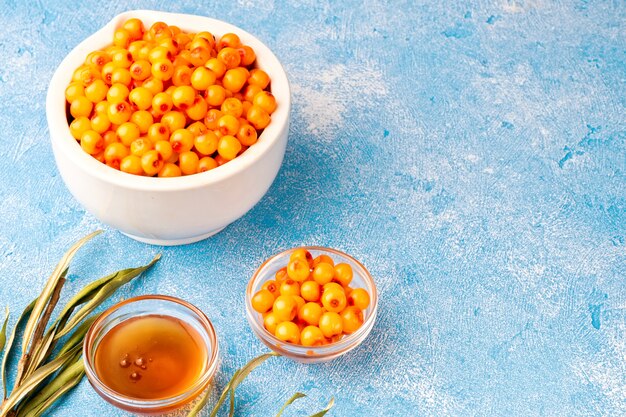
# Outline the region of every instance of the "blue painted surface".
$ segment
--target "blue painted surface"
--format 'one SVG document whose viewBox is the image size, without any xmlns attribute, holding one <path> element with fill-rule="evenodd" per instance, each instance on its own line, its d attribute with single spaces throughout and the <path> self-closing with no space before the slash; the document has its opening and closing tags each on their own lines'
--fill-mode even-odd
<svg viewBox="0 0 626 417">
<path fill-rule="evenodd" d="M 131 8 L 150 8 L 206 15 L 229 21 L 257 35 L 273 49 L 285 66 L 293 87 L 293 121 L 284 165 L 268 194 L 250 213 L 213 238 L 187 247 L 159 248 L 138 243 L 110 230 L 81 252 L 72 267 L 67 294 L 107 272 L 146 261 L 159 251 L 164 257 L 155 271 L 122 292 L 121 297 L 154 292 L 181 296 L 203 309 L 215 323 L 224 354 L 217 383 L 221 388 L 235 369 L 265 350 L 249 329 L 244 316 L 243 290 L 254 269 L 272 253 L 301 244 L 322 244 L 345 250 L 361 260 L 373 273 L 380 288 L 380 318 L 363 346 L 326 365 L 304 366 L 280 359 L 266 364 L 240 387 L 239 415 L 267 416 L 295 391 L 307 391 L 311 397 L 296 404 L 287 415 L 294 416 L 322 406 L 331 395 L 338 400 L 333 416 L 523 415 L 626 416 L 626 26 L 626 9 L 622 1 L 549 1 L 438 2 L 310 1 L 162 2 L 70 0 L 66 2 L 3 2 L 0 6 L 0 96 L 0 301 L 19 311 L 35 294 L 61 255 L 73 241 L 101 225 L 72 199 L 56 171 L 49 143 L 44 107 L 47 84 L 57 64 L 70 49 L 118 13 Z M 125 416 L 97 398 L 85 381 L 50 416 Z"/>
</svg>

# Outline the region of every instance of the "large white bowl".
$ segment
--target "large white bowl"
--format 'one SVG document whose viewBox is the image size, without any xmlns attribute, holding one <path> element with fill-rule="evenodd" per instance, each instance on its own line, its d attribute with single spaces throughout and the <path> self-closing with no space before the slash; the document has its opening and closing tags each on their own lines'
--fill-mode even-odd
<svg viewBox="0 0 626 417">
<path fill-rule="evenodd" d="M 272 51 L 254 36 L 235 26 L 218 20 L 200 16 L 140 10 L 119 14 L 100 30 L 82 42 L 65 57 L 52 77 L 47 95 L 46 112 L 56 164 L 67 187 L 84 208 L 104 223 L 139 241 L 161 245 L 177 245 L 195 242 L 215 234 L 250 210 L 266 193 L 276 176 L 283 160 L 289 131 L 290 90 L 286 74 L 281 64 Z M 84 152 L 70 133 L 66 114 L 65 89 L 71 79 L 73 71 L 82 64 L 88 52 L 110 45 L 115 28 L 131 17 L 140 18 L 147 27 L 159 20 L 187 31 L 209 31 L 218 37 L 229 32 L 238 33 L 243 43 L 253 47 L 257 57 L 257 65 L 269 74 L 271 80 L 271 91 L 279 104 L 270 124 L 261 134 L 257 143 L 231 162 L 205 173 L 175 178 L 157 178 L 136 176 L 112 169 Z"/>
</svg>

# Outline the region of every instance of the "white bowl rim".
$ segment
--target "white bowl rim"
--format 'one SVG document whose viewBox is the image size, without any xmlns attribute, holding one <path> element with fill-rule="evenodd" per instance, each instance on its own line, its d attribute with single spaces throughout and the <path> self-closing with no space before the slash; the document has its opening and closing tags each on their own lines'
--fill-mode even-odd
<svg viewBox="0 0 626 417">
<path fill-rule="evenodd" d="M 176 191 L 199 188 L 219 182 L 243 171 L 264 156 L 277 141 L 283 129 L 288 129 L 291 102 L 289 82 L 283 66 L 271 50 L 257 38 L 245 30 L 224 21 L 197 15 L 174 13 L 150 10 L 131 10 L 116 15 L 107 24 L 73 48 L 58 66 L 50 82 L 46 102 L 46 113 L 52 140 L 68 157 L 82 169 L 104 182 L 114 184 L 124 188 L 146 191 Z M 72 58 L 78 54 L 84 56 L 95 49 L 107 46 L 98 42 L 104 33 L 128 19 L 134 17 L 155 22 L 160 20 L 172 25 L 172 20 L 204 21 L 202 28 L 191 28 L 180 25 L 182 29 L 198 31 L 216 27 L 224 28 L 222 33 L 233 32 L 240 36 L 243 43 L 250 45 L 266 64 L 261 67 L 269 74 L 272 81 L 272 93 L 280 104 L 272 116 L 272 121 L 259 137 L 258 141 L 241 155 L 228 163 L 215 169 L 202 173 L 187 176 L 170 178 L 143 177 L 118 171 L 100 162 L 83 151 L 71 135 L 67 121 L 66 108 L 59 103 L 65 103 L 65 89 L 75 68 L 71 67 Z M 53 136 L 52 131 L 59 132 Z"/>
</svg>

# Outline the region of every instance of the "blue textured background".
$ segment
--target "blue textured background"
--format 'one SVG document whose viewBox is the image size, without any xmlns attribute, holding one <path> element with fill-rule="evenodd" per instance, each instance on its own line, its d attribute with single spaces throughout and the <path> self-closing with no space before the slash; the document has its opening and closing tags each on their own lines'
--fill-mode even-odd
<svg viewBox="0 0 626 417">
<path fill-rule="evenodd" d="M 107 272 L 142 263 L 161 251 L 165 257 L 149 275 L 122 292 L 121 297 L 155 292 L 182 296 L 206 311 L 216 326 L 222 349 L 221 387 L 236 368 L 265 349 L 250 331 L 244 316 L 244 287 L 255 268 L 271 254 L 301 244 L 321 244 L 343 249 L 362 261 L 376 278 L 380 292 L 380 315 L 371 335 L 358 349 L 326 365 L 306 366 L 279 359 L 267 363 L 241 386 L 238 407 L 241 416 L 270 416 L 295 390 L 310 393 L 286 415 L 297 416 L 321 407 L 333 394 L 338 402 L 332 416 L 524 415 L 626 416 L 626 8 L 624 2 L 519 0 L 448 2 L 320 1 L 285 2 L 268 0 L 152 2 L 73 0 L 65 2 L 3 2 L 0 6 L 0 288 L 0 301 L 18 312 L 35 295 L 61 254 L 79 237 L 102 226 L 76 203 L 63 185 L 51 155 L 44 106 L 47 84 L 56 66 L 70 49 L 124 9 L 147 8 L 201 14 L 229 21 L 257 35 L 271 47 L 284 64 L 293 87 L 293 122 L 284 165 L 268 194 L 251 212 L 210 240 L 184 247 L 158 248 L 138 243 L 110 230 L 78 254 L 65 295 Z M 124 416 L 102 401 L 84 381 L 50 416 Z"/>
</svg>

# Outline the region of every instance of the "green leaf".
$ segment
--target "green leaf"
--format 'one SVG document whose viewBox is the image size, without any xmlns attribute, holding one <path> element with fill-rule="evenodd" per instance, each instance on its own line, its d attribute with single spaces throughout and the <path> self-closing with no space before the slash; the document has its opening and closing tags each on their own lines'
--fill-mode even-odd
<svg viewBox="0 0 626 417">
<path fill-rule="evenodd" d="M 4 417 L 25 397 L 33 392 L 43 382 L 50 376 L 68 363 L 72 361 L 76 354 L 80 352 L 82 346 L 78 345 L 69 351 L 46 364 L 40 367 L 29 376 L 25 378 L 22 382 L 11 394 L 2 405 L 0 412 L 0 417 Z"/>
<path fill-rule="evenodd" d="M 233 393 L 235 389 L 247 376 L 252 370 L 271 357 L 279 356 L 277 353 L 271 352 L 259 356 L 251 360 L 243 367 L 237 370 L 229 382 L 224 388 L 219 398 L 210 415 L 210 417 L 215 417 L 219 411 L 229 393 L 232 387 Z M 209 394 L 208 392 L 204 394 L 204 396 L 190 411 L 186 417 L 196 417 L 198 414 L 207 403 L 209 399 Z"/>
<path fill-rule="evenodd" d="M 52 404 L 56 401 L 62 396 L 71 390 L 80 383 L 84 375 L 84 371 L 77 375 L 66 383 L 65 385 L 48 398 L 35 410 L 27 417 L 39 417 L 43 415 Z"/>
<path fill-rule="evenodd" d="M 68 339 L 60 350 L 56 355 L 59 356 L 70 350 L 74 347 L 78 345 L 82 345 L 85 336 L 87 332 L 95 320 L 97 319 L 98 315 L 94 315 L 84 320 Z"/>
<path fill-rule="evenodd" d="M 18 328 L 23 320 L 27 318 L 32 310 L 37 300 L 38 299 L 34 299 L 23 311 L 15 325 L 5 346 L 5 350 L 1 365 L 0 366 L 0 378 L 2 379 L 3 393 L 3 400 L 7 397 L 8 393 L 6 377 L 6 368 L 10 354 L 12 350 L 13 344 Z"/>
<path fill-rule="evenodd" d="M 301 398 L 306 397 L 306 394 L 298 392 L 296 392 L 291 398 L 286 401 L 277 414 L 276 417 L 280 417 L 286 408 L 290 405 L 297 400 Z"/>
<path fill-rule="evenodd" d="M 6 343 L 6 331 L 9 318 L 9 309 L 10 308 L 6 307 L 5 318 L 1 329 L 0 330 L 0 352 L 2 352 Z"/>
<path fill-rule="evenodd" d="M 324 416 L 333 408 L 334 404 L 334 398 L 331 397 L 330 401 L 324 409 L 314 414 L 309 416 L 310 417 L 322 417 Z"/>
<path fill-rule="evenodd" d="M 127 283 L 154 265 L 160 259 L 161 255 L 159 254 L 148 264 L 138 268 L 131 268 L 119 271 L 111 275 L 109 281 L 100 288 L 67 322 L 62 329 L 59 329 L 54 339 L 57 340 L 66 335 L 94 310 L 110 297 L 118 288 Z"/>
<path fill-rule="evenodd" d="M 60 261 L 49 278 L 45 286 L 37 300 L 25 328 L 23 338 L 22 351 L 22 355 L 26 354 L 30 345 L 33 335 L 46 306 L 53 294 L 58 282 L 65 273 L 68 267 L 70 262 L 78 250 L 88 241 L 102 232 L 98 230 L 86 236 L 73 245 Z"/>
</svg>

